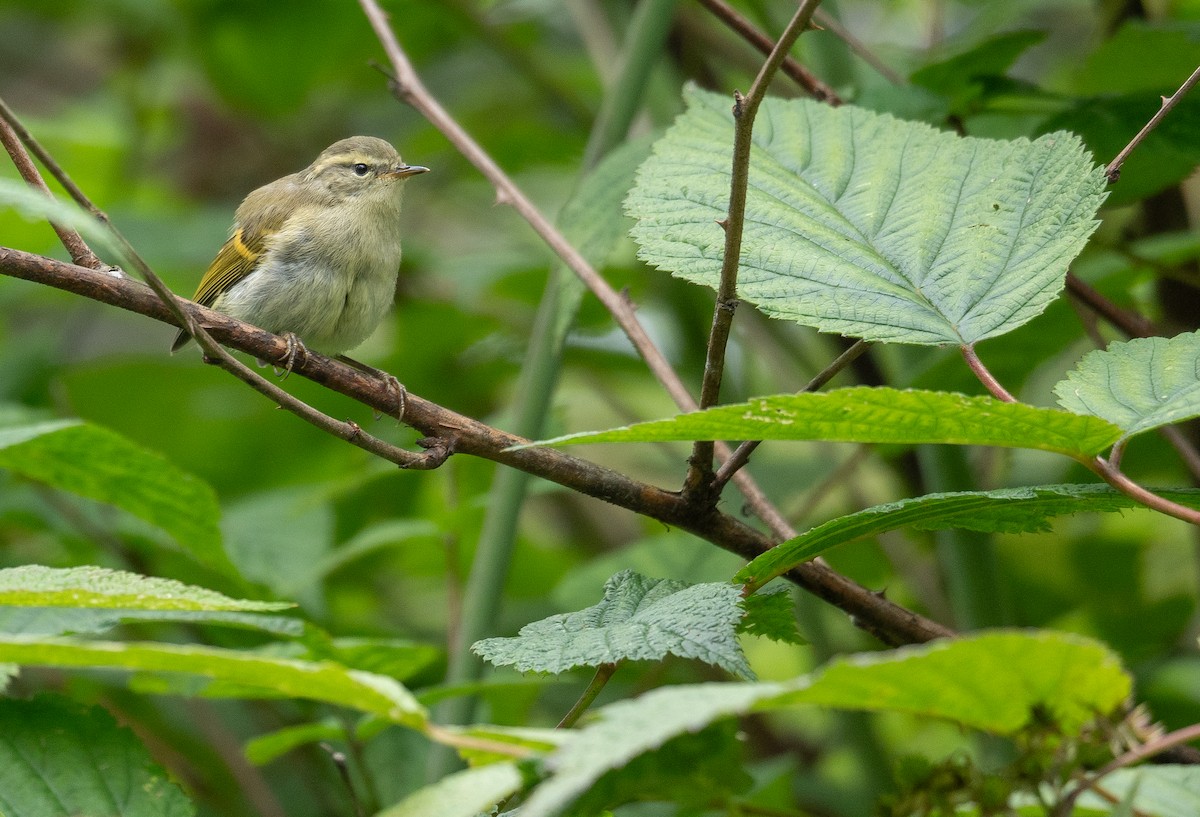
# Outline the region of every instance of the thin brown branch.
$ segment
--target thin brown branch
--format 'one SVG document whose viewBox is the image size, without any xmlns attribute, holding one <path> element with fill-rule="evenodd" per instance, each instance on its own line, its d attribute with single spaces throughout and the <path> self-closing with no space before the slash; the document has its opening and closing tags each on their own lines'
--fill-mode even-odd
<svg viewBox="0 0 1200 817">
<path fill-rule="evenodd" d="M 1069 293 L 1114 326 L 1130 337 L 1147 337 L 1162 334 L 1151 321 L 1138 313 L 1122 308 L 1105 297 L 1073 273 L 1067 273 L 1066 286 Z"/>
<path fill-rule="evenodd" d="M 725 233 L 723 259 L 708 343 L 699 404 L 702 409 L 718 403 L 724 373 L 726 352 L 737 302 L 737 280 L 740 263 L 750 165 L 754 122 L 769 85 L 787 54 L 802 32 L 807 28 L 820 0 L 803 0 L 764 63 L 746 95 L 735 92 L 733 110 L 734 137 L 729 202 L 726 215 L 720 223 Z M 712 442 L 695 442 L 684 484 L 684 494 L 690 500 L 702 503 L 715 503 L 718 493 L 714 490 L 713 465 L 714 446 Z"/>
<path fill-rule="evenodd" d="M 730 29 L 759 51 L 765 56 L 769 55 L 775 47 L 775 42 L 766 34 L 757 28 L 747 19 L 723 0 L 700 0 L 701 4 Z M 834 90 L 794 59 L 787 55 L 780 65 L 780 71 L 788 76 L 815 98 L 835 106 L 841 105 L 843 101 Z"/>
<path fill-rule="evenodd" d="M 1083 793 L 1096 787 L 1104 777 L 1119 769 L 1128 767 L 1172 748 L 1200 738 L 1200 724 L 1194 724 L 1159 737 L 1133 749 L 1114 759 L 1083 781 L 1065 797 L 1055 810 L 1055 814 L 1070 815 L 1073 811 L 1074 804 Z"/>
<path fill-rule="evenodd" d="M 554 449 L 540 447 L 508 450 L 527 441 L 408 393 L 404 422 L 431 438 L 454 438 L 456 453 L 484 458 L 546 479 L 576 491 L 689 532 L 749 560 L 772 548 L 775 540 L 731 516 L 712 509 L 697 509 L 684 502 L 679 494 L 648 485 L 611 470 Z M 792 582 L 847 612 L 857 626 L 888 644 L 917 643 L 955 635 L 951 630 L 895 604 L 816 562 L 800 565 L 785 575 Z M 37 255 L 0 247 L 0 273 L 51 286 L 178 326 L 181 322 L 146 284 Z M 297 362 L 293 372 L 384 413 L 395 409 L 395 394 L 387 383 L 342 362 L 311 353 Z M 284 339 L 190 302 L 183 302 L 187 312 L 219 342 L 263 360 L 280 360 L 288 351 Z"/>
<path fill-rule="evenodd" d="M 1200 67 L 1199 65 L 1174 94 L 1169 97 L 1163 98 L 1161 107 L 1109 164 L 1106 169 L 1106 175 L 1110 183 L 1114 183 L 1119 180 L 1122 166 L 1132 152 L 1183 98 L 1186 94 L 1200 79 Z"/>
<path fill-rule="evenodd" d="M 48 197 L 52 197 L 51 191 L 34 164 L 25 148 L 14 124 L 17 120 L 13 117 L 10 109 L 0 100 L 0 140 L 22 178 L 30 187 L 41 192 Z M 99 269 L 104 265 L 75 229 L 72 229 L 50 222 L 51 226 L 76 264 L 94 269 Z"/>
<path fill-rule="evenodd" d="M 538 210 L 504 172 L 424 87 L 388 24 L 387 17 L 375 0 L 360 0 L 360 4 L 383 46 L 394 71 L 390 84 L 393 94 L 425 116 L 495 187 L 497 201 L 511 204 L 545 242 L 584 283 L 613 316 L 651 371 L 682 411 L 695 411 L 699 404 L 639 323 L 632 301 L 614 290 Z M 748 472 L 740 469 L 732 479 L 746 498 L 747 504 L 780 541 L 797 535 Z M 715 450 L 723 458 L 730 456 L 730 448 L 724 443 L 718 443 Z"/>
<path fill-rule="evenodd" d="M 972 344 L 964 344 L 959 348 L 969 367 L 992 396 L 999 400 L 1006 402 L 1016 402 L 1016 398 L 1006 390 L 979 358 Z"/>
<path fill-rule="evenodd" d="M 819 390 L 847 366 L 867 351 L 872 343 L 860 339 L 814 376 L 800 392 L 814 392 Z M 719 494 L 724 487 L 737 471 L 748 463 L 751 453 L 760 445 L 761 439 L 742 442 L 721 465 L 713 479 L 713 490 Z"/>
</svg>

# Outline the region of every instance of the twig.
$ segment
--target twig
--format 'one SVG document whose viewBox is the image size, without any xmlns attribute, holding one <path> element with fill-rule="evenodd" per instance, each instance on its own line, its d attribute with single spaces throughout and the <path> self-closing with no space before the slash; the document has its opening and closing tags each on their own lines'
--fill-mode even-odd
<svg viewBox="0 0 1200 817">
<path fill-rule="evenodd" d="M 1138 313 L 1122 308 L 1105 297 L 1073 273 L 1068 273 L 1066 280 L 1066 287 L 1071 294 L 1111 324 L 1130 337 L 1147 337 L 1161 334 L 1151 321 Z"/>
<path fill-rule="evenodd" d="M 736 33 L 765 56 L 770 54 L 776 45 L 773 40 L 723 0 L 700 0 L 701 4 L 730 29 Z M 784 59 L 779 69 L 815 98 L 835 106 L 841 105 L 843 101 L 832 88 L 814 75 L 794 59 L 789 56 Z"/>
<path fill-rule="evenodd" d="M 1168 749 L 1200 738 L 1200 724 L 1193 724 L 1162 736 L 1135 748 L 1116 758 L 1082 782 L 1063 799 L 1055 810 L 1055 814 L 1071 815 L 1075 803 L 1084 792 L 1095 787 L 1105 777 L 1118 769 L 1125 768 L 1162 752 Z"/>
<path fill-rule="evenodd" d="M 836 375 L 870 348 L 871 342 L 858 340 L 815 376 L 801 389 L 801 393 L 818 391 Z M 749 461 L 749 457 L 762 441 L 757 440 L 742 442 L 727 459 L 723 462 L 713 478 L 713 491 L 719 494 L 730 478 Z"/>
<path fill-rule="evenodd" d="M 1119 470 L 1116 465 L 1124 446 L 1119 442 L 1113 449 L 1113 462 L 1100 456 L 1090 457 L 1084 456 L 1076 457 L 1078 461 L 1114 488 L 1147 507 L 1194 525 L 1200 526 L 1200 511 L 1178 504 L 1158 495 L 1139 485 Z M 990 392 L 998 399 L 1008 402 L 1016 402 L 1015 398 L 1002 386 L 977 356 L 972 345 L 967 344 L 960 348 L 971 369 Z"/>
<path fill-rule="evenodd" d="M 726 351 L 737 301 L 737 280 L 740 261 L 750 167 L 754 120 L 771 81 L 789 50 L 808 25 L 821 0 L 803 0 L 764 63 L 746 95 L 735 92 L 733 109 L 734 133 L 729 202 L 726 216 L 719 222 L 725 233 L 723 259 L 708 344 L 699 402 L 701 410 L 718 403 L 724 371 Z M 694 446 L 683 488 L 684 493 L 690 500 L 705 503 L 715 502 L 717 495 L 713 490 L 713 442 L 697 442 Z"/>
<path fill-rule="evenodd" d="M 963 357 L 972 371 L 989 392 L 997 399 L 1006 402 L 1016 402 L 1016 398 L 1003 387 L 982 362 L 975 351 L 973 344 L 965 344 L 960 347 Z"/>
<path fill-rule="evenodd" d="M 626 334 L 651 371 L 682 411 L 694 411 L 699 405 L 639 322 L 632 303 L 613 289 L 537 209 L 503 171 L 425 89 L 387 22 L 387 17 L 375 0 L 358 0 L 382 44 L 395 72 L 389 85 L 394 95 L 423 114 L 495 187 L 498 202 L 511 204 L 551 248 L 600 300 Z M 795 569 L 792 579 L 827 602 L 849 593 L 866 613 L 854 623 L 887 643 L 903 643 L 885 627 L 877 627 L 874 620 L 881 615 L 898 626 L 914 642 L 953 635 L 953 631 L 879 597 L 828 568 L 818 560 Z M 797 535 L 746 470 L 741 470 L 732 478 L 749 505 L 780 542 Z M 719 442 L 715 449 L 721 457 L 729 456 L 730 448 Z M 459 452 L 472 453 L 460 447 Z"/>
<path fill-rule="evenodd" d="M 575 703 L 555 727 L 562 730 L 573 726 L 596 699 L 605 686 L 620 666 L 620 662 L 600 664 L 588 685 Z"/>
<path fill-rule="evenodd" d="M 775 540 L 731 516 L 712 509 L 697 511 L 678 495 L 552 448 L 508 449 L 527 441 L 457 413 L 409 392 L 403 422 L 431 437 L 453 437 L 456 453 L 479 457 L 528 472 L 573 490 L 687 531 L 749 561 L 772 547 Z M 888 644 L 917 643 L 954 635 L 952 630 L 893 603 L 815 561 L 800 565 L 785 575 L 791 581 L 850 614 L 855 625 Z M 50 258 L 0 247 L 0 273 L 62 289 L 178 326 L 178 319 L 152 290 L 136 280 L 119 278 Z M 292 372 L 383 412 L 394 410 L 394 393 L 384 382 L 346 364 L 312 353 L 296 364 Z M 260 359 L 279 359 L 287 352 L 284 339 L 190 302 L 187 308 L 216 340 Z"/>
<path fill-rule="evenodd" d="M 1200 80 L 1200 66 L 1198 66 L 1176 92 L 1169 97 L 1163 98 L 1161 107 L 1154 115 L 1108 165 L 1106 169 L 1106 175 L 1110 183 L 1114 183 L 1119 180 L 1122 166 L 1130 154 L 1182 99 L 1185 94 Z"/>
<path fill-rule="evenodd" d="M 23 145 L 19 133 L 14 126 L 15 118 L 9 108 L 0 99 L 0 139 L 22 178 L 32 188 L 39 190 L 47 196 L 52 198 L 52 193 L 30 158 Z M 104 265 L 76 231 L 62 226 L 52 221 L 51 226 L 76 264 L 94 269 L 99 269 Z"/>
</svg>

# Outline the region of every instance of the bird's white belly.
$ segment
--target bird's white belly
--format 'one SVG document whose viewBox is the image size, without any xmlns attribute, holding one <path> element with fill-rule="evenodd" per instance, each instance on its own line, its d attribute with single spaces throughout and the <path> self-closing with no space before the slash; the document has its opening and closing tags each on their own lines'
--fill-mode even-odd
<svg viewBox="0 0 1200 817">
<path fill-rule="evenodd" d="M 327 354 L 338 354 L 357 346 L 374 331 L 392 304 L 399 263 L 399 250 L 397 246 L 395 251 L 356 265 L 353 269 L 338 267 L 318 253 L 291 253 L 285 257 L 273 250 L 268 252 L 259 268 L 233 287 L 214 304 L 214 308 L 276 334 L 293 332 L 309 347 Z"/>
</svg>

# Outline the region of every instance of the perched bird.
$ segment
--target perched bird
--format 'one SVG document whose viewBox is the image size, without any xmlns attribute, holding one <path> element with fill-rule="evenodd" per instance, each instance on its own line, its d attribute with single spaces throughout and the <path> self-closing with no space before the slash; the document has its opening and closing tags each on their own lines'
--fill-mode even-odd
<svg viewBox="0 0 1200 817">
<path fill-rule="evenodd" d="M 288 370 L 304 346 L 335 356 L 363 342 L 381 322 L 392 303 L 401 256 L 398 225 L 405 179 L 428 171 L 427 167 L 406 165 L 392 145 L 376 137 L 358 136 L 340 140 L 323 151 L 309 167 L 252 191 L 238 207 L 232 233 L 203 276 L 194 301 L 289 339 Z M 178 350 L 190 339 L 181 329 L 171 349 Z"/>
</svg>

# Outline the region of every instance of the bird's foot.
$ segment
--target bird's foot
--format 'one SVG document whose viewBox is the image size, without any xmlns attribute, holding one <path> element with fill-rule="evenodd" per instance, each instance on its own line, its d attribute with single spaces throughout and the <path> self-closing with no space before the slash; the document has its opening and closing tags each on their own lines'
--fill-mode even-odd
<svg viewBox="0 0 1200 817">
<path fill-rule="evenodd" d="M 362 372 L 373 376 L 383 381 L 389 394 L 389 402 L 395 405 L 395 410 L 388 413 L 395 418 L 402 423 L 407 405 L 407 391 L 405 387 L 395 376 L 388 372 L 371 366 L 344 355 L 337 355 L 338 359 Z M 375 418 L 379 419 L 383 412 L 376 411 Z"/>
<path fill-rule="evenodd" d="M 307 359 L 308 351 L 306 347 L 297 335 L 291 332 L 286 332 L 281 334 L 287 345 L 287 349 L 280 363 L 283 365 L 274 365 L 273 369 L 276 376 L 286 379 L 292 372 L 295 366 L 299 361 Z"/>
</svg>

